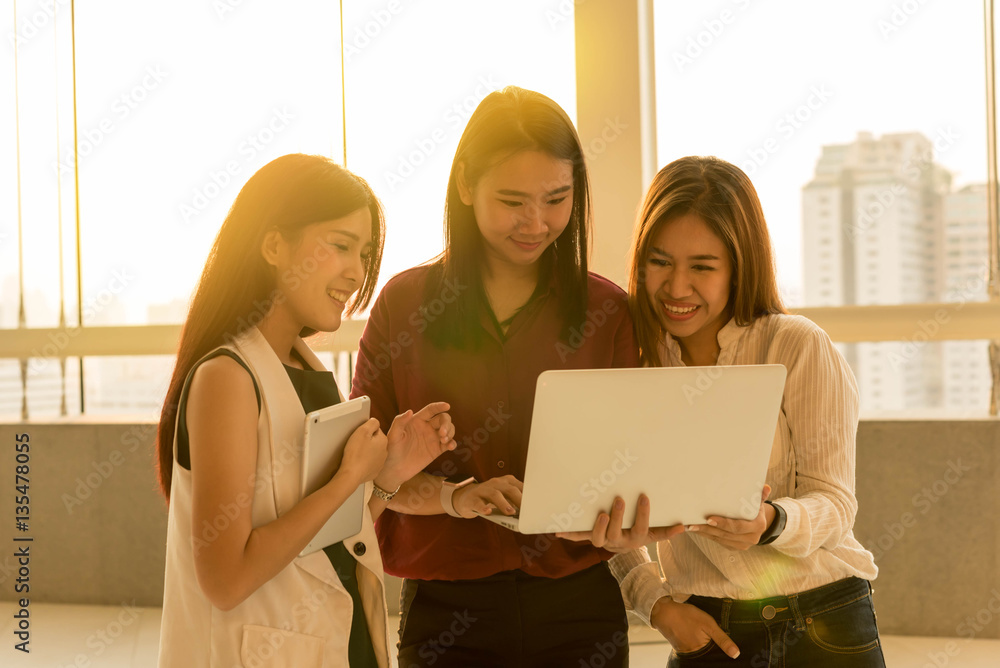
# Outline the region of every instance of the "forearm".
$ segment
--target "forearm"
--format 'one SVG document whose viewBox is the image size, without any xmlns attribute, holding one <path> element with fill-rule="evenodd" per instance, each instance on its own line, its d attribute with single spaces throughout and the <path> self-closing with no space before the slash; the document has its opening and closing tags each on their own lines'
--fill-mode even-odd
<svg viewBox="0 0 1000 668">
<path fill-rule="evenodd" d="M 420 472 L 409 480 L 403 483 L 398 492 L 388 505 L 389 509 L 402 514 L 419 515 L 428 515 L 445 514 L 445 510 L 441 503 L 441 493 L 443 478 Z"/>
<path fill-rule="evenodd" d="M 195 538 L 194 547 L 199 581 L 206 595 L 216 607 L 225 610 L 235 607 L 291 563 L 319 531 L 330 517 L 356 490 L 361 481 L 347 474 L 338 474 L 328 483 L 315 492 L 307 496 L 276 520 L 251 530 L 241 545 L 228 547 L 223 533 L 217 541 L 205 541 Z"/>
<path fill-rule="evenodd" d="M 662 577 L 657 563 L 651 561 L 646 546 L 638 549 L 616 555 L 609 561 L 609 567 L 619 583 L 626 609 L 635 613 L 649 625 L 651 610 L 658 600 L 671 594 Z"/>
</svg>

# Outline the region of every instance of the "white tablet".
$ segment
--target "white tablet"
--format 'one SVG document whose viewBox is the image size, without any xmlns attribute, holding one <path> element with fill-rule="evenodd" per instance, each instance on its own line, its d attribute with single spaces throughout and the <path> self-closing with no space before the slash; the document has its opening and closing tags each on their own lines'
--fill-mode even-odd
<svg viewBox="0 0 1000 668">
<path fill-rule="evenodd" d="M 302 463 L 302 482 L 303 496 L 310 494 L 329 482 L 340 465 L 346 443 L 355 430 L 370 418 L 370 400 L 366 395 L 355 399 L 324 408 L 306 415 Z M 364 485 L 362 484 L 334 513 L 298 556 L 304 556 L 355 535 L 361 531 L 364 512 Z"/>
</svg>

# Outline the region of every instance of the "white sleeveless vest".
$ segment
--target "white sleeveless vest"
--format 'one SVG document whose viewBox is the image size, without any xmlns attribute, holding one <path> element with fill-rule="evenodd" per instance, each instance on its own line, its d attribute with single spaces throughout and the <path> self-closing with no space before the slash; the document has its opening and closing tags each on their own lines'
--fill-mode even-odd
<svg viewBox="0 0 1000 668">
<path fill-rule="evenodd" d="M 323 668 L 347 667 L 353 602 L 323 550 L 296 559 L 231 611 L 215 609 L 200 590 L 195 571 L 192 532 L 192 473 L 178 464 L 176 430 L 168 523 L 164 598 L 159 651 L 159 668 Z M 249 366 L 261 394 L 254 493 L 251 508 L 254 528 L 277 519 L 301 499 L 300 464 L 305 417 L 301 403 L 281 362 L 259 331 L 253 328 L 225 347 L 233 351 Z M 365 615 L 380 668 L 390 666 L 382 563 L 373 523 L 366 503 L 362 532 L 344 541 L 348 551 L 358 561 L 357 574 Z M 300 338 L 294 347 L 313 370 L 325 368 Z M 197 535 L 211 537 L 211 527 L 203 527 Z M 217 521 L 223 529 L 226 521 L 224 512 Z M 366 486 L 366 498 L 371 496 L 371 483 Z"/>
</svg>

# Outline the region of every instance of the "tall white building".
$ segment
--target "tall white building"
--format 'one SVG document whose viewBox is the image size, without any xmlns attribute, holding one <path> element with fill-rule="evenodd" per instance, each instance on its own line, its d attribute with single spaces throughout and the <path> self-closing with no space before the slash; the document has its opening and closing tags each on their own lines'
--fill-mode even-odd
<svg viewBox="0 0 1000 668">
<path fill-rule="evenodd" d="M 942 301 L 958 305 L 973 301 L 986 301 L 988 297 L 987 285 L 989 248 L 987 212 L 987 188 L 984 183 L 967 186 L 946 196 L 944 207 L 943 272 L 944 279 Z M 944 385 L 944 406 L 951 411 L 962 411 L 982 414 L 987 410 L 992 382 L 989 370 L 988 341 L 945 341 L 943 345 Z"/>
<path fill-rule="evenodd" d="M 861 132 L 853 143 L 823 147 L 814 178 L 803 190 L 804 296 L 808 306 L 879 305 L 937 301 L 943 287 L 941 265 L 944 198 L 950 188 L 950 174 L 934 162 L 934 143 L 920 133 L 886 134 L 879 138 Z M 942 406 L 941 345 L 919 341 L 921 331 L 915 322 L 913 341 L 842 345 L 842 349 L 857 375 L 864 410 L 889 411 Z"/>
</svg>

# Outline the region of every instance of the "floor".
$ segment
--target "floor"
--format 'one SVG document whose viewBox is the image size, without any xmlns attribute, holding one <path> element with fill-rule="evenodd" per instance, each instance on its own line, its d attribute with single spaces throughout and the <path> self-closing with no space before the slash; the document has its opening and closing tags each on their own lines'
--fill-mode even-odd
<svg viewBox="0 0 1000 668">
<path fill-rule="evenodd" d="M 0 666 L 7 668 L 152 668 L 156 662 L 160 612 L 158 608 L 109 607 L 47 604 L 32 604 L 29 609 L 31 616 L 30 655 L 15 649 L 15 603 L 0 602 L 0 636 L 4 640 L 0 650 Z M 891 668 L 995 668 L 1000 665 L 1000 640 L 884 636 L 883 641 L 887 665 Z M 634 668 L 663 668 L 670 649 L 653 630 L 645 628 L 631 632 L 630 665 Z"/>
</svg>

